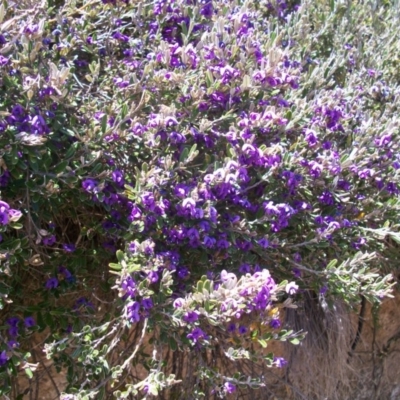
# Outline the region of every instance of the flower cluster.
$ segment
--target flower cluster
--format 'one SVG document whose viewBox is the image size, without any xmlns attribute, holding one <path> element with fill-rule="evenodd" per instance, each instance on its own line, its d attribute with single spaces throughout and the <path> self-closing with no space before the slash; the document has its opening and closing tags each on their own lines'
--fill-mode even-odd
<svg viewBox="0 0 400 400">
<path fill-rule="evenodd" d="M 21 217 L 22 215 L 21 211 L 10 208 L 9 204 L 3 201 L 0 201 L 0 224 L 3 225 L 8 225 L 9 223 L 18 221 Z"/>
<path fill-rule="evenodd" d="M 7 344 L 9 350 L 19 347 L 18 338 L 21 334 L 20 330 L 23 329 L 27 332 L 36 326 L 36 320 L 31 316 L 27 316 L 22 321 L 19 317 L 15 317 L 8 318 L 6 322 L 7 328 L 8 339 Z"/>
<path fill-rule="evenodd" d="M 197 290 L 190 296 L 175 299 L 173 305 L 176 310 L 174 314 L 176 320 L 180 320 L 180 324 L 187 325 L 192 328 L 187 337 L 194 345 L 213 338 L 198 326 L 209 330 L 213 326 L 222 326 L 231 334 L 238 332 L 241 336 L 250 333 L 250 329 L 243 324 L 244 319 L 253 321 L 258 320 L 264 326 L 269 326 L 275 329 L 280 328 L 279 312 L 271 312 L 277 303 L 278 296 L 285 292 L 290 295 L 294 295 L 297 291 L 298 287 L 294 282 L 277 285 L 272 278 L 268 270 L 264 269 L 253 274 L 245 274 L 240 279 L 233 273 L 222 270 L 219 284 L 204 278 L 197 285 Z"/>
</svg>

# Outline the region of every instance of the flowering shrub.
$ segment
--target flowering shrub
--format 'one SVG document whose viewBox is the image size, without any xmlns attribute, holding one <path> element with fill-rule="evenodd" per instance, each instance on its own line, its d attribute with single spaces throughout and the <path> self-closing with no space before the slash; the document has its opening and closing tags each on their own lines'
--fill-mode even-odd
<svg viewBox="0 0 400 400">
<path fill-rule="evenodd" d="M 363 297 L 374 303 L 390 294 L 393 244 L 400 241 L 397 220 L 399 207 L 398 76 L 391 50 L 393 42 L 377 39 L 398 29 L 387 5 L 381 11 L 382 24 L 373 17 L 365 18 L 368 6 L 324 1 L 218 1 L 204 0 L 148 1 L 96 0 L 83 2 L 50 0 L 43 2 L 0 3 L 0 61 L 2 94 L 0 105 L 0 232 L 0 300 L 2 316 L 0 354 L 1 395 L 8 393 L 19 368 L 32 377 L 36 365 L 30 357 L 30 337 L 36 333 L 46 333 L 45 352 L 69 372 L 65 399 L 150 396 L 183 384 L 179 398 L 225 396 L 245 387 L 256 388 L 265 385 L 259 376 L 227 375 L 203 360 L 208 351 L 218 345 L 230 361 L 264 362 L 271 367 L 284 367 L 285 359 L 261 351 L 271 339 L 299 343 L 302 333 L 288 330 L 278 310 L 300 304 L 305 291 L 317 292 L 322 303 L 340 298 L 355 307 Z M 162 358 L 164 349 L 197 353 L 199 366 L 191 387 L 184 384 L 187 377 L 170 374 Z M 152 333 L 153 355 L 141 351 L 145 336 Z M 136 331 L 136 342 L 122 350 L 117 344 Z M 131 373 L 131 366 L 142 364 L 148 372 L 139 378 Z"/>
</svg>

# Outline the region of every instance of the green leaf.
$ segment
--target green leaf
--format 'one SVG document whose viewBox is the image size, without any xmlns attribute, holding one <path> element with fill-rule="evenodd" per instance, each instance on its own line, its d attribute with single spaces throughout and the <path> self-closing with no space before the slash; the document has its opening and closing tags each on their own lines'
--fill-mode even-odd
<svg viewBox="0 0 400 400">
<path fill-rule="evenodd" d="M 31 369 L 29 368 L 25 368 L 25 372 L 29 379 L 32 379 L 33 377 L 33 373 Z"/>
<path fill-rule="evenodd" d="M 203 291 L 203 283 L 202 281 L 198 281 L 197 286 L 197 292 L 202 293 Z"/>
<path fill-rule="evenodd" d="M 139 264 L 131 263 L 133 264 L 130 264 L 128 269 L 129 273 L 131 273 L 136 271 L 140 271 L 142 268 L 143 267 Z"/>
<path fill-rule="evenodd" d="M 50 328 L 52 331 L 55 327 L 55 323 L 53 318 L 50 313 L 48 313 L 46 312 L 43 316 L 43 320 L 46 326 Z"/>
<path fill-rule="evenodd" d="M 335 259 L 333 261 L 332 259 L 326 268 L 327 270 L 332 269 L 334 268 L 338 261 L 339 260 Z"/>
<path fill-rule="evenodd" d="M 185 147 L 182 152 L 180 156 L 179 161 L 182 162 L 186 161 L 186 160 L 188 157 L 189 153 L 189 149 L 186 147 Z"/>
<path fill-rule="evenodd" d="M 56 175 L 57 173 L 57 175 L 66 171 L 66 167 L 68 166 L 69 162 L 70 161 L 66 160 L 58 164 L 53 170 Z"/>
<path fill-rule="evenodd" d="M 175 339 L 171 338 L 169 338 L 169 347 L 170 347 L 172 351 L 176 351 L 177 349 L 177 341 L 176 343 Z"/>
<path fill-rule="evenodd" d="M 65 155 L 65 159 L 66 158 L 68 159 L 73 157 L 74 156 L 79 145 L 79 142 L 76 142 L 72 144 L 68 150 Z"/>
<path fill-rule="evenodd" d="M 21 223 L 17 223 L 13 222 L 15 223 L 10 223 L 10 227 L 14 229 L 18 230 L 23 228 L 23 225 Z"/>
<path fill-rule="evenodd" d="M 267 342 L 263 339 L 258 339 L 259 344 L 264 348 L 268 347 L 267 346 Z"/>
<path fill-rule="evenodd" d="M 158 394 L 158 390 L 156 386 L 154 385 L 149 385 L 149 387 L 148 392 L 152 395 L 157 396 Z"/>
<path fill-rule="evenodd" d="M 125 119 L 125 118 L 128 114 L 128 107 L 127 103 L 124 103 L 121 110 L 121 118 L 122 120 Z"/>
<path fill-rule="evenodd" d="M 121 270 L 122 268 L 122 266 L 120 264 L 110 263 L 109 266 L 112 269 L 117 270 Z"/>
<path fill-rule="evenodd" d="M 107 116 L 106 114 L 102 117 L 101 122 L 101 130 L 103 134 L 105 134 L 107 130 Z"/>
<path fill-rule="evenodd" d="M 191 148 L 188 155 L 188 157 L 190 160 L 195 153 L 197 148 L 197 144 L 195 143 Z"/>
<path fill-rule="evenodd" d="M 183 22 L 180 24 L 182 31 L 183 35 L 186 36 L 188 35 L 188 30 L 187 26 L 185 22 Z"/>
<path fill-rule="evenodd" d="M 121 250 L 117 250 L 116 255 L 119 262 L 122 262 L 124 259 L 124 252 Z"/>
</svg>

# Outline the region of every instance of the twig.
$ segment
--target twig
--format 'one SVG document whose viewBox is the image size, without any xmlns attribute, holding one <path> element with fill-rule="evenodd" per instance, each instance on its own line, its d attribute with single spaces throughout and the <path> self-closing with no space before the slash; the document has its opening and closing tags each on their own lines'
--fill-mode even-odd
<svg viewBox="0 0 400 400">
<path fill-rule="evenodd" d="M 52 376 L 44 362 L 41 360 L 40 362 L 43 366 L 51 381 L 57 393 L 57 398 L 59 398 L 61 394 Z"/>
<path fill-rule="evenodd" d="M 122 366 L 122 369 L 124 369 L 128 366 L 131 361 L 135 356 L 143 342 L 146 331 L 147 329 L 148 319 L 147 317 L 144 321 L 144 323 L 141 336 L 138 343 L 135 348 L 131 355 L 125 361 Z"/>
</svg>

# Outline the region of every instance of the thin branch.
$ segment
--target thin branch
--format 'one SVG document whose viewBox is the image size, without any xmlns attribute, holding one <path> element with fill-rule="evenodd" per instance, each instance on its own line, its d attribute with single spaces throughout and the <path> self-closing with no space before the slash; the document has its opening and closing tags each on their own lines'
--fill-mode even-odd
<svg viewBox="0 0 400 400">
<path fill-rule="evenodd" d="M 126 359 L 122 366 L 122 369 L 124 369 L 128 366 L 131 361 L 135 356 L 143 342 L 146 331 L 147 329 L 148 319 L 147 317 L 144 321 L 144 325 L 143 326 L 141 336 L 138 343 L 135 348 L 131 355 Z"/>
</svg>

